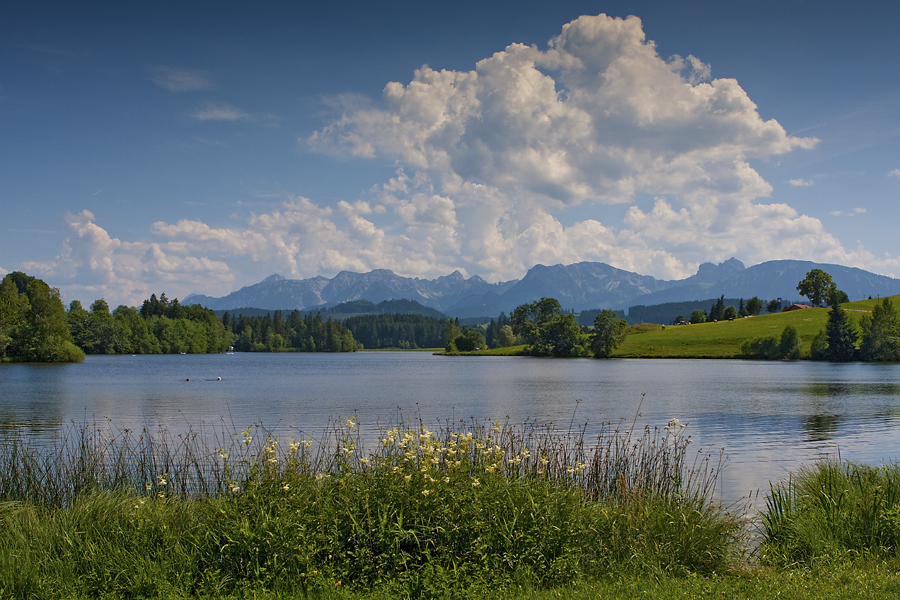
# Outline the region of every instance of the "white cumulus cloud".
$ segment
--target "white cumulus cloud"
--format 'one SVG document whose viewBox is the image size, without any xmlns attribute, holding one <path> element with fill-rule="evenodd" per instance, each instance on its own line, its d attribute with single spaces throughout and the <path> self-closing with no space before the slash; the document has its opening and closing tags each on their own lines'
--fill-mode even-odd
<svg viewBox="0 0 900 600">
<path fill-rule="evenodd" d="M 429 173 L 449 191 L 458 182 L 478 182 L 543 202 L 577 203 L 587 200 L 624 203 L 637 193 L 757 197 L 768 194 L 772 188 L 747 166 L 748 159 L 765 157 L 816 144 L 817 139 L 790 137 L 775 120 L 762 121 L 754 104 L 734 79 L 709 79 L 710 67 L 694 57 L 663 60 L 645 37 L 638 17 L 620 19 L 601 16 L 582 17 L 566 25 L 545 50 L 515 43 L 478 63 L 472 72 L 436 71 L 424 65 L 407 86 L 393 81 L 385 86 L 381 107 L 347 106 L 342 117 L 310 136 L 305 142 L 317 150 L 369 157 L 383 155 L 395 157 L 408 167 Z"/>
<path fill-rule="evenodd" d="M 457 270 L 495 281 L 521 277 L 532 265 L 597 261 L 664 279 L 692 275 L 700 263 L 736 257 L 749 264 L 783 257 L 853 265 L 888 273 L 900 271 L 900 259 L 875 257 L 862 246 L 848 251 L 820 222 L 783 203 L 762 201 L 774 190 L 750 162 L 814 145 L 817 139 L 789 136 L 776 120 L 764 121 L 746 93 L 734 79 L 713 79 L 711 67 L 694 56 L 661 58 L 636 17 L 620 19 L 600 15 L 571 21 L 544 49 L 515 43 L 476 64 L 474 71 L 437 71 L 423 65 L 408 84 L 389 82 L 379 103 L 348 95 L 333 100 L 342 114 L 301 142 L 320 152 L 397 161 L 396 175 L 359 197 L 329 206 L 304 197 L 286 197 L 259 212 L 235 216 L 224 228 L 198 220 L 159 221 L 138 241 L 126 242 L 109 235 L 89 212 L 66 216 L 69 234 L 57 260 L 33 267 L 90 298 L 105 295 L 136 303 L 160 290 L 172 297 L 195 291 L 217 296 L 276 272 L 295 279 L 385 267 L 403 275 L 434 278 Z M 229 105 L 207 105 L 193 115 L 200 120 L 239 120 L 253 117 Z M 599 216 L 603 204 L 628 203 L 620 222 L 604 222 Z M 791 180 L 790 185 L 808 185 L 811 181 Z"/>
<path fill-rule="evenodd" d="M 892 176 L 897 178 L 900 179 L 900 169 L 894 169 L 887 174 L 890 176 Z"/>
</svg>

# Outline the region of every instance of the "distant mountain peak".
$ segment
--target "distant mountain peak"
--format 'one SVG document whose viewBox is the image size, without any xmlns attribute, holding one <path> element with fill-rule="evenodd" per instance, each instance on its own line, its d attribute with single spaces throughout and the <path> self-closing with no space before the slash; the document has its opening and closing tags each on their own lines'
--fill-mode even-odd
<svg viewBox="0 0 900 600">
<path fill-rule="evenodd" d="M 283 276 L 278 274 L 273 274 L 261 281 L 260 283 L 266 283 L 280 281 L 287 279 Z"/>
</svg>

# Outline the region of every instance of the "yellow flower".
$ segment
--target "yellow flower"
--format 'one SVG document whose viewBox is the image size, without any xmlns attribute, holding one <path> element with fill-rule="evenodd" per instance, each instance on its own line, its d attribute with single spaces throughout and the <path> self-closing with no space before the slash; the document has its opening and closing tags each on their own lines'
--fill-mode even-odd
<svg viewBox="0 0 900 600">
<path fill-rule="evenodd" d="M 480 486 L 480 482 L 479 479 L 475 478 L 474 478 L 472 483 L 473 487 L 478 487 Z"/>
<path fill-rule="evenodd" d="M 426 489 L 422 491 L 422 495 L 427 497 L 430 493 L 430 490 Z"/>
<path fill-rule="evenodd" d="M 346 420 L 348 429 L 352 429 L 354 427 L 355 423 L 352 419 L 349 418 Z"/>
</svg>

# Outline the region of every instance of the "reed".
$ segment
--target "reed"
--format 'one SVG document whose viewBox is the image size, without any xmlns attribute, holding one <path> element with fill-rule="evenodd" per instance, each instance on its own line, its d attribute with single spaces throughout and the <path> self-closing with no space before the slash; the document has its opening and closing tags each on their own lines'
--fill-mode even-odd
<svg viewBox="0 0 900 600">
<path fill-rule="evenodd" d="M 517 584 L 547 588 L 615 572 L 680 574 L 721 570 L 739 554 L 740 520 L 722 510 L 712 499 L 721 459 L 690 451 L 690 440 L 677 420 L 658 428 L 604 427 L 597 439 L 586 440 L 585 427 L 562 431 L 535 423 L 467 421 L 431 426 L 418 419 L 378 429 L 363 429 L 354 417 L 332 423 L 319 435 L 282 440 L 258 423 L 239 432 L 224 428 L 175 435 L 72 425 L 53 443 L 38 443 L 21 433 L 6 433 L 0 443 L 0 557 L 16 556 L 15 563 L 0 559 L 0 581 L 10 582 L 0 595 L 116 595 L 133 596 L 240 594 L 250 590 L 307 595 L 342 586 L 358 589 L 382 588 L 417 597 L 455 590 L 500 589 Z"/>
<path fill-rule="evenodd" d="M 829 461 L 824 461 L 802 470 L 787 481 L 771 485 L 761 523 L 763 539 L 759 552 L 763 560 L 777 564 L 805 564 L 864 554 L 896 554 L 900 540 L 900 464 L 886 464 L 879 467 Z"/>
</svg>

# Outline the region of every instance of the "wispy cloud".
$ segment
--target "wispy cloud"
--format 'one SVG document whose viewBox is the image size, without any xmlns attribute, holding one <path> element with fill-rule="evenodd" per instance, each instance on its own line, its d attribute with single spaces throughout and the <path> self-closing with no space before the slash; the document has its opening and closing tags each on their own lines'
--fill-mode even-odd
<svg viewBox="0 0 900 600">
<path fill-rule="evenodd" d="M 807 187 L 812 186 L 814 182 L 812 180 L 796 179 L 787 180 L 789 184 L 796 187 Z"/>
<path fill-rule="evenodd" d="M 247 120 L 251 118 L 251 115 L 233 106 L 226 104 L 215 104 L 209 103 L 199 108 L 189 116 L 195 119 L 202 121 L 232 121 Z"/>
<path fill-rule="evenodd" d="M 897 178 L 900 179 L 900 169 L 894 169 L 887 174 L 890 176 L 892 176 Z"/>
<path fill-rule="evenodd" d="M 161 87 L 173 92 L 177 92 L 200 91 L 213 89 L 215 85 L 205 72 L 191 69 L 158 66 L 153 68 L 150 80 Z"/>
<path fill-rule="evenodd" d="M 846 212 L 839 210 L 831 211 L 830 214 L 834 216 L 841 216 L 846 214 L 846 216 L 851 217 L 861 214 L 867 213 L 867 209 L 860 207 L 856 207 Z"/>
</svg>

